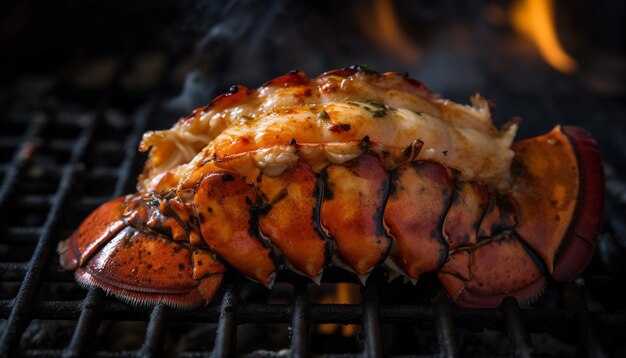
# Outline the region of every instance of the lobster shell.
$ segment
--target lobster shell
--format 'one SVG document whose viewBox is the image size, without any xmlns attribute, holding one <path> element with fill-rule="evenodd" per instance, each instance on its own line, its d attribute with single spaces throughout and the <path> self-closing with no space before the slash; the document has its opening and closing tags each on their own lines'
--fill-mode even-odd
<svg viewBox="0 0 626 358">
<path fill-rule="evenodd" d="M 147 134 L 140 150 L 152 149 L 138 186 L 140 192 L 108 201 L 89 215 L 71 237 L 59 244 L 61 266 L 74 271 L 78 283 L 99 287 L 116 296 L 135 303 L 161 303 L 189 309 L 210 303 L 228 267 L 270 287 L 280 263 L 318 282 L 326 266 L 332 264 L 348 269 L 365 281 L 374 266 L 384 266 L 414 282 L 424 272 L 434 272 L 457 305 L 493 308 L 509 295 L 524 303 L 534 300 L 543 290 L 548 276 L 559 281 L 572 281 L 582 272 L 592 256 L 602 222 L 604 183 L 601 159 L 596 144 L 586 130 L 559 125 L 547 134 L 488 151 L 455 134 L 454 151 L 437 151 L 437 138 L 411 133 L 384 133 L 383 119 L 407 114 L 388 105 L 395 95 L 430 112 L 424 119 L 433 122 L 435 113 L 456 132 L 465 131 L 505 146 L 514 129 L 498 131 L 489 123 L 472 118 L 490 113 L 449 104 L 418 82 L 396 73 L 378 74 L 360 67 L 330 71 L 311 81 L 300 71 L 270 81 L 254 92 L 239 85 L 177 123 L 172 130 Z M 382 102 L 364 101 L 327 105 L 310 103 L 326 93 L 353 101 L 364 92 L 347 92 L 342 87 L 362 83 L 382 93 Z M 271 101 L 262 96 L 269 91 L 303 97 L 286 99 L 316 111 L 316 128 L 310 115 L 295 107 L 265 108 Z M 254 128 L 267 119 L 232 120 L 243 109 L 256 116 L 264 109 L 279 116 L 264 127 L 272 136 Z M 298 119 L 297 126 L 310 124 L 307 131 L 282 125 L 281 115 Z M 311 139 L 322 138 L 321 128 L 329 132 L 330 140 L 313 143 Z M 349 121 L 340 112 L 369 115 Z M 191 138 L 177 151 L 174 138 Z M 368 135 L 353 134 L 362 123 Z M 206 125 L 207 112 L 213 116 L 212 125 Z M 215 118 L 230 118 L 225 123 L 215 122 Z M 404 139 L 401 146 L 393 146 L 399 137 Z M 483 171 L 471 167 L 481 164 Z"/>
</svg>

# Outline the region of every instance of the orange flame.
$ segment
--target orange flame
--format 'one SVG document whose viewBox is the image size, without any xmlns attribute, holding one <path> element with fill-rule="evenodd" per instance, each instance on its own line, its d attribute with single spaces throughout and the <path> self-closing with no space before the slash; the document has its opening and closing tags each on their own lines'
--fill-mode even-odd
<svg viewBox="0 0 626 358">
<path fill-rule="evenodd" d="M 355 304 L 360 302 L 360 291 L 358 285 L 349 283 L 340 283 L 342 282 L 336 284 L 334 292 L 328 294 L 324 294 L 319 301 L 319 303 L 327 304 L 331 303 L 338 304 Z M 351 324 L 344 325 L 332 324 L 320 324 L 316 327 L 319 334 L 330 335 L 339 332 L 345 337 L 350 337 L 356 335 L 359 326 Z"/>
<path fill-rule="evenodd" d="M 402 31 L 394 11 L 392 0 L 374 0 L 374 4 L 371 8 L 363 9 L 360 19 L 364 30 L 368 35 L 380 48 L 385 50 L 392 55 L 397 57 L 408 64 L 414 64 L 419 60 L 420 52 L 418 48 L 412 44 Z"/>
<path fill-rule="evenodd" d="M 554 4 L 553 0 L 518 0 L 514 5 L 511 15 L 513 24 L 517 31 L 527 37 L 535 43 L 544 59 L 552 66 L 558 70 L 565 73 L 573 73 L 577 71 L 578 66 L 575 60 L 566 53 L 559 42 L 554 23 Z"/>
</svg>

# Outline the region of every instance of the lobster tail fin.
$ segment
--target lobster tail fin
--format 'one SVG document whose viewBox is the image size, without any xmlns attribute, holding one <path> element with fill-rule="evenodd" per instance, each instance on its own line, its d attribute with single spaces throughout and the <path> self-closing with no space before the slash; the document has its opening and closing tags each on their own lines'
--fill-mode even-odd
<svg viewBox="0 0 626 358">
<path fill-rule="evenodd" d="M 556 258 L 557 263 L 552 274 L 556 280 L 564 282 L 573 281 L 582 271 L 590 260 L 598 240 L 603 221 L 604 197 L 604 184 L 605 180 L 602 162 L 599 150 L 595 141 L 588 132 L 580 128 L 566 126 L 561 129 L 569 139 L 577 155 L 581 175 L 579 179 L 581 183 L 579 193 L 578 212 L 574 220 L 570 223 L 569 240 L 565 240 Z"/>
<path fill-rule="evenodd" d="M 591 259 L 602 223 L 604 192 L 604 182 L 603 169 L 598 148 L 588 132 L 580 128 L 557 126 L 548 134 L 516 143 L 512 146 L 518 156 L 513 168 L 514 182 L 512 197 L 517 209 L 518 221 L 516 231 L 521 238 L 542 259 L 550 273 L 558 281 L 566 282 L 575 279 L 583 270 Z"/>
<path fill-rule="evenodd" d="M 129 302 L 143 304 L 162 302 L 171 306 L 185 308 L 198 307 L 211 301 L 222 281 L 224 266 L 216 260 L 212 252 L 202 247 L 191 248 L 188 243 L 189 228 L 181 226 L 175 212 L 167 205 L 168 198 L 150 194 L 136 194 L 114 199 L 102 205 L 89 215 L 72 235 L 66 240 L 59 243 L 58 248 L 61 264 L 65 269 L 75 271 L 76 280 L 83 286 L 96 286 L 111 294 Z"/>
<path fill-rule="evenodd" d="M 516 155 L 512 166 L 513 184 L 509 197 L 499 204 L 511 202 L 499 208 L 500 215 L 485 215 L 480 225 L 478 243 L 467 247 L 461 247 L 452 251 L 448 260 L 439 274 L 440 281 L 457 303 L 465 306 L 488 307 L 496 306 L 507 296 L 512 296 L 523 302 L 531 301 L 540 295 L 544 288 L 547 274 L 561 282 L 572 281 L 582 272 L 590 260 L 595 248 L 602 221 L 604 182 L 601 160 L 596 144 L 587 132 L 579 128 L 557 126 L 548 134 L 519 142 L 512 145 Z M 494 226 L 496 230 L 481 230 Z"/>
<path fill-rule="evenodd" d="M 119 197 L 103 204 L 91 213 L 71 236 L 68 240 L 60 242 L 57 249 L 60 255 L 60 262 L 63 268 L 73 271 L 85 263 L 104 245 L 119 233 L 126 225 L 123 219 L 122 211 L 125 199 L 124 197 Z"/>
</svg>

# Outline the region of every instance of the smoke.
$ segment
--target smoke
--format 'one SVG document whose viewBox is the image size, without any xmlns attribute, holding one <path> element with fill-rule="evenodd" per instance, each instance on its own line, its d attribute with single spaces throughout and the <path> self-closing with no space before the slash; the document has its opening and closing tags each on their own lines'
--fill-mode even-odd
<svg viewBox="0 0 626 358">
<path fill-rule="evenodd" d="M 279 0 L 269 1 L 236 0 L 228 2 L 206 1 L 190 4 L 183 11 L 173 42 L 193 49 L 193 65 L 182 85 L 182 92 L 170 102 L 171 108 L 186 114 L 194 108 L 205 104 L 216 95 L 226 91 L 232 84 L 242 84 L 254 88 L 270 79 L 284 74 L 294 69 L 303 70 L 311 76 L 336 68 L 357 64 L 367 64 L 370 68 L 380 71 L 409 72 L 411 76 L 420 80 L 433 90 L 463 102 L 474 92 L 490 93 L 495 77 L 502 83 L 524 89 L 542 90 L 548 80 L 532 75 L 542 70 L 543 63 L 532 53 L 525 55 L 524 48 L 508 26 L 506 15 L 507 8 L 495 5 L 485 8 L 483 2 L 466 2 L 453 0 L 426 2 L 404 0 L 300 1 Z M 397 55 L 404 52 L 403 45 L 419 54 L 412 62 Z M 488 10 L 496 7 L 501 16 L 501 22 L 491 22 Z M 385 37 L 396 36 L 396 44 L 391 49 L 385 45 Z M 389 11 L 386 17 L 376 15 L 382 11 L 376 5 L 384 4 Z M 392 25 L 380 22 L 382 18 L 393 21 Z M 395 30 L 385 32 L 385 28 Z"/>
</svg>

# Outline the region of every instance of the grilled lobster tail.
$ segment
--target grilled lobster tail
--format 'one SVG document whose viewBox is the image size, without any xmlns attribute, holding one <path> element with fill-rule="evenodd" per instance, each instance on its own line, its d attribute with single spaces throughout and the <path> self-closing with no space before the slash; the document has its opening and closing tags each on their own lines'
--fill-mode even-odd
<svg viewBox="0 0 626 358">
<path fill-rule="evenodd" d="M 558 126 L 546 135 L 514 143 L 510 157 L 503 150 L 474 148 L 472 143 L 489 142 L 477 137 L 485 133 L 506 145 L 509 134 L 492 129 L 473 117 L 484 114 L 462 107 L 451 107 L 416 82 L 395 74 L 376 75 L 358 68 L 332 71 L 310 82 L 302 73 L 292 73 L 268 83 L 264 88 L 276 88 L 279 95 L 303 94 L 297 107 L 292 103 L 264 110 L 265 117 L 251 109 L 256 118 L 244 118 L 214 131 L 205 149 L 193 141 L 187 143 L 198 153 L 187 165 L 182 157 L 173 163 L 163 155 L 172 143 L 156 141 L 140 185 L 141 192 L 112 200 L 95 210 L 59 248 L 63 268 L 75 270 L 78 283 L 94 285 L 127 300 L 140 303 L 163 302 L 173 306 L 190 308 L 209 303 L 221 283 L 226 264 L 253 280 L 271 287 L 279 263 L 317 281 L 327 265 L 333 264 L 355 273 L 364 281 L 373 268 L 380 264 L 414 281 L 424 272 L 438 272 L 440 281 L 458 305 L 486 307 L 497 306 L 507 295 L 528 303 L 543 291 L 548 275 L 559 281 L 572 281 L 582 272 L 592 256 L 602 221 L 603 195 L 603 171 L 598 149 L 588 133 L 578 128 Z M 206 112 L 233 114 L 251 103 L 257 108 L 277 101 L 278 95 L 262 102 L 264 92 L 238 88 L 178 124 L 189 138 Z M 335 92 L 357 98 L 342 104 L 323 100 Z M 361 99 L 373 88 L 384 93 L 377 101 Z M 408 113 L 387 103 L 417 107 Z M 404 133 L 383 133 L 390 128 L 406 128 Z M 310 94 L 313 81 L 319 93 Z M 436 113 L 445 124 L 433 121 Z M 306 98 L 318 96 L 308 105 Z"/>
</svg>

